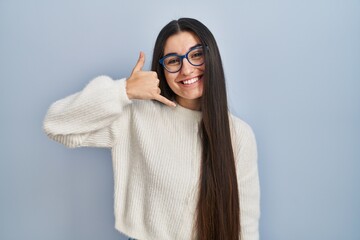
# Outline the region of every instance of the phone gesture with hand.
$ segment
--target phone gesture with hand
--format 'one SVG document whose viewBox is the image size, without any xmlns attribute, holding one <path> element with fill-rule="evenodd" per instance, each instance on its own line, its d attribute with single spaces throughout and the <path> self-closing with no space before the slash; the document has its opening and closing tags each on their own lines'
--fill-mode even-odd
<svg viewBox="0 0 360 240">
<path fill-rule="evenodd" d="M 174 108 L 176 104 L 168 99 L 161 95 L 161 91 L 159 87 L 160 80 L 158 78 L 158 74 L 154 71 L 143 71 L 142 69 L 144 65 L 145 61 L 145 56 L 143 52 L 140 52 L 139 58 L 135 66 L 132 71 L 131 76 L 127 79 L 126 84 L 126 92 L 129 99 L 155 100 L 156 100 Z"/>
</svg>

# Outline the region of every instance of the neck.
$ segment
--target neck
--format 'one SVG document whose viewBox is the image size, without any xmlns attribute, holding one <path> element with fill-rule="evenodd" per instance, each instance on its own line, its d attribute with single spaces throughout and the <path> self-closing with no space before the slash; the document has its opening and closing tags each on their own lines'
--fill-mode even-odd
<svg viewBox="0 0 360 240">
<path fill-rule="evenodd" d="M 178 104 L 185 108 L 192 110 L 200 111 L 201 109 L 200 97 L 199 99 L 188 99 L 178 98 L 177 96 L 176 100 Z"/>
</svg>

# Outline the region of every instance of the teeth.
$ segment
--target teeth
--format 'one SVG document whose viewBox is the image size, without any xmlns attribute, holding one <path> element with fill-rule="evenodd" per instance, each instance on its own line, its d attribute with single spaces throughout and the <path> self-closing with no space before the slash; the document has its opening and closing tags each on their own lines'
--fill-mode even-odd
<svg viewBox="0 0 360 240">
<path fill-rule="evenodd" d="M 195 77 L 195 78 L 183 81 L 182 80 L 183 84 L 191 84 L 196 82 L 200 79 L 197 77 Z"/>
</svg>

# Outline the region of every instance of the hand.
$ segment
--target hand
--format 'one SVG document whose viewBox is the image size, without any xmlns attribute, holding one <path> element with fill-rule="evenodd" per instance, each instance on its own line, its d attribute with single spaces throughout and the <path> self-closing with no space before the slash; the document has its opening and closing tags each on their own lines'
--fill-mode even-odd
<svg viewBox="0 0 360 240">
<path fill-rule="evenodd" d="M 126 92 L 129 99 L 140 99 L 147 100 L 154 99 L 163 103 L 169 106 L 175 107 L 177 105 L 168 99 L 160 95 L 161 91 L 159 87 L 160 80 L 159 80 L 156 72 L 152 71 L 142 71 L 145 61 L 145 56 L 143 52 L 140 52 L 139 58 L 132 72 L 130 77 L 126 80 Z"/>
</svg>

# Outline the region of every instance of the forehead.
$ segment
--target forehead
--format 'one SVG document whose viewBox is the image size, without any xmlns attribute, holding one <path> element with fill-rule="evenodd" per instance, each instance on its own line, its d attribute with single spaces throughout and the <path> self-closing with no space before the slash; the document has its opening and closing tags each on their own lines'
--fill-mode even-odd
<svg viewBox="0 0 360 240">
<path fill-rule="evenodd" d="M 198 37 L 193 33 L 191 32 L 183 31 L 171 36 L 167 39 L 164 48 L 164 55 L 166 55 L 169 53 L 173 53 L 184 54 L 192 47 L 200 43 L 200 41 Z"/>
</svg>

